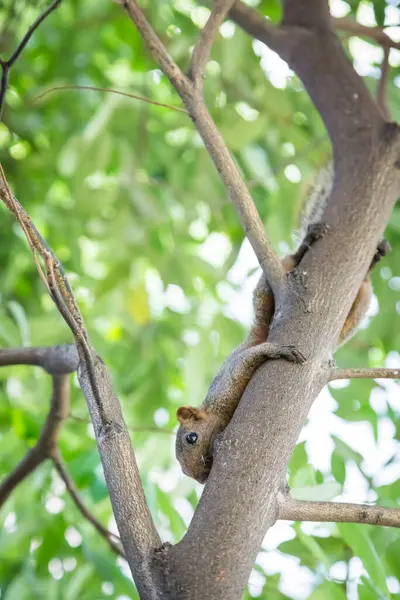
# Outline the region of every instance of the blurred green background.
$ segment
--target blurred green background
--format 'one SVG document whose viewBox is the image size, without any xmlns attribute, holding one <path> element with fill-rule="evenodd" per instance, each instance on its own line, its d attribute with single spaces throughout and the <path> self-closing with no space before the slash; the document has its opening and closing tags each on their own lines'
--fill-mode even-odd
<svg viewBox="0 0 400 600">
<path fill-rule="evenodd" d="M 149 505 L 163 540 L 178 541 L 184 533 L 203 488 L 182 475 L 174 457 L 175 410 L 183 403 L 200 404 L 221 361 L 243 338 L 251 318 L 251 289 L 257 279 L 255 259 L 245 242 L 237 216 L 195 129 L 185 114 L 103 92 L 83 91 L 55 92 L 36 102 L 34 98 L 52 86 L 79 85 L 109 87 L 147 96 L 159 102 L 181 107 L 180 101 L 147 52 L 133 26 L 121 9 L 107 0 L 65 0 L 39 29 L 12 70 L 3 121 L 0 125 L 0 158 L 13 190 L 64 265 L 85 318 L 93 344 L 110 369 L 132 437 Z M 322 123 L 299 81 L 280 59 L 227 21 L 214 47 L 206 76 L 205 101 L 246 179 L 269 234 L 281 255 L 295 246 L 291 232 L 297 227 L 299 210 L 319 169 L 330 157 L 330 146 Z M 0 600 L 137 598 L 125 563 L 112 554 L 107 544 L 79 514 L 49 462 L 44 464 L 17 488 L 0 511 Z M 324 392 L 316 403 L 290 465 L 290 483 L 298 497 L 313 499 L 341 498 L 397 506 L 400 495 L 399 386 L 393 382 L 354 381 Z M 400 538 L 397 530 L 356 525 L 279 524 L 269 532 L 254 568 L 246 598 L 340 600 L 400 598 Z M 0 204 L 0 344 L 2 348 L 71 342 L 70 333 L 45 292 L 20 228 Z M 375 298 L 367 324 L 336 357 L 340 366 L 400 366 L 400 211 L 397 207 L 386 232 L 394 250 L 374 272 Z M 49 409 L 50 377 L 36 367 L 17 366 L 0 369 L 0 476 L 5 477 L 35 442 Z M 71 416 L 62 431 L 60 449 L 70 473 L 88 507 L 105 524 L 116 530 L 91 427 L 73 416 L 88 418 L 84 398 L 73 376 Z M 185 69 L 193 46 L 209 12 L 192 0 L 159 0 L 147 3 L 146 12 L 176 61 Z M 0 56 L 6 60 L 45 2 L 3 0 L 0 9 Z M 396 25 L 399 21 L 398 2 L 335 1 L 331 3 L 335 15 L 350 13 L 365 24 Z M 370 89 L 375 91 L 383 49 L 343 34 L 345 46 Z M 392 49 L 389 98 L 393 118 L 399 120 L 400 52 Z M 263 0 L 257 8 L 275 22 L 280 19 L 280 2 Z"/>
</svg>

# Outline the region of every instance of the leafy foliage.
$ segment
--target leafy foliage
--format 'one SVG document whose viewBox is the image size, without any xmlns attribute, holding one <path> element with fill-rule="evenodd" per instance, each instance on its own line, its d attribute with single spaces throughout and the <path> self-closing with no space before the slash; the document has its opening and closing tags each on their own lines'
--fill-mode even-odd
<svg viewBox="0 0 400 600">
<path fill-rule="evenodd" d="M 243 323 L 232 317 L 232 311 L 246 322 L 251 297 L 239 293 L 254 270 L 254 260 L 237 260 L 243 241 L 243 232 L 221 182 L 192 124 L 183 113 L 102 92 L 67 91 L 50 94 L 36 102 L 35 97 L 49 87 L 60 85 L 89 85 L 129 91 L 178 107 L 179 99 L 151 60 L 138 35 L 119 7 L 109 2 L 69 0 L 44 22 L 12 69 L 4 121 L 0 126 L 0 158 L 14 191 L 66 268 L 87 322 L 92 341 L 110 369 L 129 426 L 150 430 L 131 432 L 152 514 L 164 539 L 180 540 L 202 489 L 181 474 L 174 457 L 172 431 L 177 407 L 183 403 L 200 403 L 217 366 L 246 333 Z M 283 77 L 284 69 L 269 50 L 260 60 L 261 48 L 230 22 L 224 24 L 207 69 L 206 96 L 212 115 L 248 181 L 267 230 L 282 254 L 294 246 L 291 231 L 295 228 L 304 198 L 318 169 L 329 159 L 330 149 L 323 125 L 296 76 Z M 2 599 L 58 598 L 67 599 L 137 597 L 126 568 L 77 510 L 49 464 L 44 464 L 12 494 L 0 515 L 0 595 Z M 278 553 L 266 539 L 264 568 L 257 564 L 245 597 L 333 599 L 394 598 L 400 596 L 399 535 L 395 530 L 345 524 L 321 527 L 283 525 Z M 399 497 L 399 387 L 394 383 L 355 382 L 332 390 L 333 416 L 310 417 L 310 425 L 320 418 L 334 419 L 338 429 L 327 434 L 325 467 L 317 460 L 307 437 L 297 445 L 290 466 L 289 482 L 301 498 L 331 499 L 343 489 L 357 501 L 373 500 L 395 507 Z M 0 260 L 1 269 L 0 346 L 47 345 L 71 341 L 69 333 L 44 290 L 20 230 L 1 206 Z M 374 285 L 379 304 L 367 327 L 337 354 L 337 362 L 344 366 L 379 366 L 397 360 L 400 343 L 400 209 L 396 208 L 386 233 L 394 251 L 374 274 Z M 7 475 L 37 439 L 49 407 L 50 378 L 37 368 L 17 366 L 0 370 L 0 476 Z M 61 433 L 61 451 L 82 498 L 101 522 L 110 524 L 111 508 L 90 426 L 71 417 Z M 208 12 L 193 2 L 148 2 L 147 14 L 180 65 L 188 64 L 189 53 Z M 40 2 L 8 2 L 0 9 L 1 55 L 7 57 L 44 4 Z M 87 417 L 84 400 L 74 377 L 71 414 Z M 280 19 L 280 2 L 263 0 L 258 8 L 274 22 Z M 396 78 L 399 66 L 392 67 L 389 94 L 393 116 L 398 118 Z M 288 570 L 306 574 L 306 585 L 288 584 Z M 385 5 L 381 0 L 372 4 L 377 25 L 383 25 Z M 374 91 L 378 65 L 372 64 L 366 83 Z M 352 1 L 349 7 L 353 15 L 370 4 Z M 6 18 L 12 5 L 16 12 L 11 20 Z M 371 444 L 379 457 L 371 460 Z"/>
</svg>

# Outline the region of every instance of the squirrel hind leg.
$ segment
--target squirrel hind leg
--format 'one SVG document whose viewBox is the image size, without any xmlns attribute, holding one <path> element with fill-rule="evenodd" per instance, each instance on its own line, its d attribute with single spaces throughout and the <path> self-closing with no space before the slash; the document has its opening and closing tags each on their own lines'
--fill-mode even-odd
<svg viewBox="0 0 400 600">
<path fill-rule="evenodd" d="M 372 295 L 372 285 L 369 276 L 363 281 L 360 287 L 340 334 L 337 346 L 341 346 L 351 338 L 355 333 L 359 325 L 363 319 L 369 307 Z"/>
<path fill-rule="evenodd" d="M 384 239 L 382 239 L 379 243 L 377 247 L 376 252 L 371 262 L 369 269 L 370 272 L 380 261 L 383 258 L 391 251 L 391 247 L 388 241 Z"/>
</svg>

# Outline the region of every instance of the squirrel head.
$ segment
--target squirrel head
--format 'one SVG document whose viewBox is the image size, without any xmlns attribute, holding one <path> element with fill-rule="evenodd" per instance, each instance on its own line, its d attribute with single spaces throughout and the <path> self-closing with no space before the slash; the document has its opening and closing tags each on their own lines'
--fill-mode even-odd
<svg viewBox="0 0 400 600">
<path fill-rule="evenodd" d="M 193 407 L 180 407 L 177 412 L 177 417 L 180 423 L 177 433 L 176 442 L 176 456 L 185 474 L 201 483 L 205 483 L 208 477 L 212 464 L 212 445 L 217 435 L 223 430 L 225 423 L 219 415 L 200 409 Z"/>
</svg>

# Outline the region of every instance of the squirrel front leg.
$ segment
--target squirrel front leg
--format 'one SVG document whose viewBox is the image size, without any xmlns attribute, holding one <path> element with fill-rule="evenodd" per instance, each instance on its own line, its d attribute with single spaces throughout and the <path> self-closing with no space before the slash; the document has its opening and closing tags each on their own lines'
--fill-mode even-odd
<svg viewBox="0 0 400 600">
<path fill-rule="evenodd" d="M 205 482 L 211 469 L 213 452 L 213 443 L 219 433 L 225 429 L 237 407 L 245 389 L 256 369 L 266 360 L 283 358 L 293 362 L 304 362 L 305 358 L 294 346 L 279 346 L 265 342 L 256 346 L 248 347 L 241 346 L 232 352 L 211 384 L 206 398 L 200 408 L 187 406 L 178 408 L 177 415 L 180 425 L 177 432 L 176 443 L 176 456 L 181 465 L 183 472 L 201 483 Z"/>
<path fill-rule="evenodd" d="M 250 380 L 255 372 L 261 364 L 267 360 L 285 359 L 291 362 L 303 363 L 306 359 L 301 352 L 293 346 L 280 346 L 266 342 L 257 345 L 248 347 L 240 347 L 231 353 L 218 374 L 214 379 L 210 387 L 203 405 L 207 410 L 211 410 L 230 420 Z"/>
</svg>

